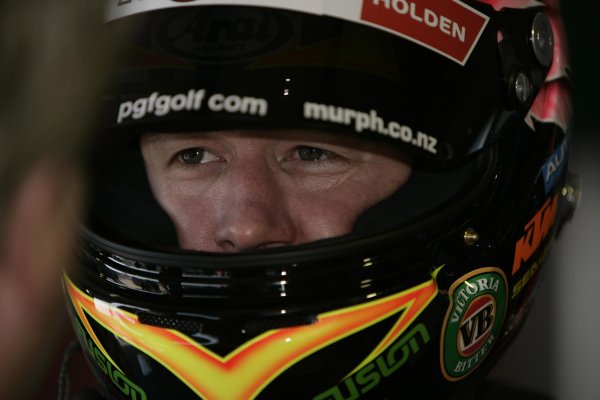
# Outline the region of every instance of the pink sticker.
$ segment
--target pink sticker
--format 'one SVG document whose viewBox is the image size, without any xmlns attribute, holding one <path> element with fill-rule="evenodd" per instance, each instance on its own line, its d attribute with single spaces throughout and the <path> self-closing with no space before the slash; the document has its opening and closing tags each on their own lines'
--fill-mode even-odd
<svg viewBox="0 0 600 400">
<path fill-rule="evenodd" d="M 543 6 L 544 3 L 535 0 L 479 0 L 480 2 L 488 4 L 494 7 L 494 9 L 498 11 L 504 8 L 512 8 L 521 9 L 526 8 Z"/>
<path fill-rule="evenodd" d="M 568 129 L 568 125 L 571 118 L 572 108 L 568 91 L 567 84 L 562 80 L 556 80 L 545 84 L 538 94 L 531 108 L 530 114 L 526 117 L 526 121 L 533 129 L 533 123 L 532 118 L 539 121 L 549 123 L 553 123 L 559 126 L 565 131 Z"/>
</svg>

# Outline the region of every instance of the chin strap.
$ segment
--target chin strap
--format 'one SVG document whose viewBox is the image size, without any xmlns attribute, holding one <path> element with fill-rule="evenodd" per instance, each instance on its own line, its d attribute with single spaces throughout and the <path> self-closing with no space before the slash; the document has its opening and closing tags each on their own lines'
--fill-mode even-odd
<svg viewBox="0 0 600 400">
<path fill-rule="evenodd" d="M 77 340 L 73 340 L 67 347 L 64 352 L 60 368 L 58 383 L 58 394 L 57 396 L 58 400 L 104 400 L 104 397 L 97 391 L 92 389 L 88 390 L 85 390 L 71 398 L 71 382 L 69 372 L 70 365 L 73 359 L 82 349 L 80 344 Z"/>
<path fill-rule="evenodd" d="M 58 381 L 58 400 L 70 400 L 70 395 L 71 383 L 69 373 L 69 367 L 74 356 L 81 351 L 81 346 L 77 340 L 73 340 L 67 347 L 64 352 L 60 368 L 59 376 Z"/>
</svg>

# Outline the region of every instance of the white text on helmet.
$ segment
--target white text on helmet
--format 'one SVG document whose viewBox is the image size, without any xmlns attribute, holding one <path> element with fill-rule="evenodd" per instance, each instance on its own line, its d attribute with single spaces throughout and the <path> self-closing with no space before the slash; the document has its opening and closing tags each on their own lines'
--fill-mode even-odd
<svg viewBox="0 0 600 400">
<path fill-rule="evenodd" d="M 433 154 L 437 154 L 437 139 L 421 131 L 417 131 L 406 125 L 402 125 L 395 121 L 386 122 L 379 116 L 375 110 L 371 110 L 367 113 L 348 108 L 334 106 L 310 102 L 304 102 L 304 118 L 345 125 L 352 126 L 356 132 L 371 131 L 397 139 L 420 148 Z"/>
<path fill-rule="evenodd" d="M 423 23 L 433 29 L 438 29 L 443 33 L 459 40 L 464 43 L 466 36 L 466 27 L 458 24 L 458 23 L 443 15 L 439 15 L 434 11 L 428 8 L 419 9 L 417 4 L 413 1 L 399 0 L 373 0 L 373 5 L 377 6 L 382 5 L 387 9 L 391 9 L 398 14 L 403 15 L 407 15 L 416 22 Z"/>
<path fill-rule="evenodd" d="M 186 93 L 181 93 L 173 95 L 161 95 L 157 92 L 152 93 L 149 97 L 142 97 L 135 100 L 122 102 L 119 107 L 117 119 L 117 123 L 121 123 L 126 119 L 130 118 L 135 119 L 140 119 L 150 114 L 160 117 L 164 116 L 172 112 L 187 111 L 199 111 L 203 105 L 203 101 L 207 95 L 204 89 L 197 90 L 191 89 Z M 268 109 L 268 102 L 263 98 L 246 97 L 235 95 L 228 95 L 216 93 L 209 96 L 206 103 L 209 110 L 213 112 L 242 113 L 243 114 L 266 116 Z"/>
</svg>

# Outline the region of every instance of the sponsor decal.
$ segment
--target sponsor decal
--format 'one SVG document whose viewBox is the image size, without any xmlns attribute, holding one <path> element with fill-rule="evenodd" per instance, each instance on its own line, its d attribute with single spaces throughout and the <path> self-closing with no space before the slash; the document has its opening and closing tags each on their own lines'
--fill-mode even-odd
<svg viewBox="0 0 600 400">
<path fill-rule="evenodd" d="M 197 62 L 209 63 L 216 62 L 220 63 L 237 62 L 248 60 L 257 55 L 266 53 L 280 47 L 291 39 L 293 31 L 292 23 L 281 14 L 268 9 L 250 8 L 242 10 L 232 14 L 223 9 L 213 10 L 209 13 L 199 12 L 194 8 L 171 14 L 158 26 L 156 39 L 159 46 L 167 51 Z"/>
<path fill-rule="evenodd" d="M 507 296 L 507 283 L 505 275 L 501 269 L 493 267 L 489 267 L 473 271 L 454 282 L 449 291 L 450 303 L 444 322 L 440 346 L 441 368 L 445 378 L 451 381 L 461 380 L 471 373 L 480 365 L 490 352 L 500 332 L 506 312 Z"/>
<path fill-rule="evenodd" d="M 255 398 L 267 386 L 283 372 L 317 351 L 364 330 L 390 317 L 397 318 L 393 326 L 361 364 L 352 372 L 362 372 L 361 379 L 376 378 L 368 372 L 377 366 L 381 373 L 389 373 L 403 365 L 404 352 L 409 349 L 416 353 L 418 345 L 415 336 L 420 335 L 425 344 L 429 333 L 420 324 L 411 329 L 416 319 L 428 306 L 438 292 L 436 283 L 433 279 L 399 293 L 363 304 L 318 315 L 316 324 L 271 330 L 250 340 L 225 356 L 217 355 L 179 331 L 143 324 L 139 321 L 138 316 L 103 301 L 88 296 L 65 277 L 66 287 L 75 310 L 90 338 L 106 358 L 110 358 L 95 334 L 87 318 L 91 317 L 108 330 L 161 364 L 199 396 L 208 399 L 246 400 Z"/>
<path fill-rule="evenodd" d="M 555 7 L 557 8 L 555 10 L 550 12 L 548 16 L 552 27 L 554 40 L 554 59 L 550 70 L 546 79 L 548 82 L 559 79 L 568 77 L 570 68 L 570 62 L 568 52 L 568 41 L 564 25 L 560 17 L 560 12 L 558 9 L 558 4 L 554 5 L 548 4 L 551 9 Z"/>
<path fill-rule="evenodd" d="M 426 345 L 430 340 L 430 335 L 425 325 L 421 323 L 415 326 L 398 341 L 392 345 L 382 354 L 373 361 L 362 368 L 347 378 L 341 383 L 314 397 L 313 400 L 333 400 L 349 398 L 356 399 L 366 394 L 380 384 L 384 379 L 389 377 L 403 366 L 410 358 L 421 350 L 421 346 Z M 350 396 L 346 398 L 346 393 Z"/>
<path fill-rule="evenodd" d="M 512 299 L 514 299 L 522 290 L 526 288 L 528 284 L 536 275 L 549 251 L 550 247 L 549 245 L 546 245 L 537 259 L 523 274 L 515 284 L 514 284 L 512 292 Z"/>
<path fill-rule="evenodd" d="M 569 90 L 565 81 L 561 80 L 557 80 L 545 84 L 536 97 L 530 111 L 525 120 L 529 127 L 533 130 L 536 130 L 532 119 L 546 123 L 553 123 L 560 127 L 566 133 L 571 119 L 572 109 L 570 99 Z"/>
<path fill-rule="evenodd" d="M 135 0 L 117 0 L 117 6 L 121 6 L 132 3 Z M 169 0 L 176 3 L 185 3 L 195 1 L 197 0 Z M 136 0 L 139 1 L 144 1 L 142 0 Z"/>
<path fill-rule="evenodd" d="M 420 148 L 432 154 L 437 154 L 437 139 L 425 133 L 416 130 L 406 125 L 402 125 L 395 121 L 390 121 L 386 123 L 378 114 L 375 110 L 364 112 L 352 109 L 330 105 L 311 102 L 305 102 L 304 105 L 303 115 L 305 119 L 317 120 L 327 122 L 335 123 L 343 125 L 352 126 L 356 132 L 371 131 L 396 139 Z"/>
<path fill-rule="evenodd" d="M 566 165 L 566 154 L 568 150 L 568 143 L 566 137 L 540 169 L 544 182 L 545 191 L 547 195 L 556 184 L 557 180 L 562 174 Z"/>
<path fill-rule="evenodd" d="M 548 198 L 544 204 L 525 227 L 525 234 L 516 242 L 514 260 L 512 271 L 513 276 L 519 271 L 523 262 L 527 262 L 540 246 L 542 242 L 548 235 L 556 220 L 557 209 L 558 205 L 558 194 L 555 194 L 553 198 Z"/>
<path fill-rule="evenodd" d="M 339 2 L 328 0 L 314 0 L 308 1 L 304 0 L 300 1 L 296 0 L 112 0 L 107 3 L 107 7 L 105 11 L 105 19 L 109 21 L 144 12 L 161 9 L 181 7 L 185 7 L 193 5 L 240 5 L 277 8 L 278 9 L 287 9 L 316 14 L 322 15 L 329 9 L 334 14 L 340 14 L 344 16 L 348 16 L 348 5 L 362 0 L 347 0 L 341 4 Z"/>
<path fill-rule="evenodd" d="M 488 4 L 492 6 L 497 12 L 505 8 L 509 8 L 522 9 L 527 8 L 544 6 L 544 3 L 539 1 L 533 0 L 479 0 L 480 2 Z"/>
<path fill-rule="evenodd" d="M 239 114 L 245 114 L 257 116 L 263 116 L 267 115 L 268 109 L 268 102 L 264 99 L 230 94 L 216 93 L 208 95 L 205 89 L 191 89 L 186 93 L 180 93 L 171 95 L 154 92 L 147 97 L 139 98 L 135 100 L 122 102 L 119 107 L 117 119 L 117 123 L 120 124 L 127 119 L 140 119 L 150 114 L 158 117 L 162 117 L 174 112 L 189 111 L 200 111 L 204 106 L 204 101 L 206 98 L 206 108 L 212 112 L 221 112 Z"/>
<path fill-rule="evenodd" d="M 396 0 L 364 0 L 361 19 L 397 33 L 406 38 L 433 50 L 463 65 L 465 64 L 470 54 L 477 43 L 489 19 L 487 16 L 457 0 L 452 1 Z"/>
<path fill-rule="evenodd" d="M 541 89 L 536 97 L 529 113 L 524 120 L 532 130 L 535 130 L 534 119 L 541 122 L 557 124 L 564 132 L 567 132 L 571 119 L 572 113 L 572 108 L 568 85 L 564 79 L 568 76 L 568 72 L 570 68 L 570 61 L 567 52 L 567 40 L 564 27 L 557 9 L 558 5 L 553 1 L 547 1 L 549 9 L 548 16 L 552 27 L 554 40 L 554 59 L 552 63 L 551 68 L 546 77 L 546 83 Z"/>
<path fill-rule="evenodd" d="M 84 344 L 84 348 L 98 367 L 110 380 L 118 391 L 131 400 L 147 400 L 147 395 L 140 387 L 127 378 L 121 369 L 117 367 L 108 355 L 103 348 L 97 346 L 92 338 L 88 335 L 79 321 L 75 324 L 76 333 Z"/>
</svg>

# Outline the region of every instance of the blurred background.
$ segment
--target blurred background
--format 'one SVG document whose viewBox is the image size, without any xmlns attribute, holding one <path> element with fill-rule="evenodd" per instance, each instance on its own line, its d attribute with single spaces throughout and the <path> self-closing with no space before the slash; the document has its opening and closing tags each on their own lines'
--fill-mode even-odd
<svg viewBox="0 0 600 400">
<path fill-rule="evenodd" d="M 598 97 L 600 93 L 599 73 L 600 69 L 595 63 L 600 46 L 600 35 L 597 18 L 600 14 L 600 5 L 596 2 L 587 2 L 562 0 L 561 4 L 571 52 L 571 62 L 574 79 L 574 117 L 571 170 L 582 178 L 583 197 L 572 221 L 566 225 L 552 250 L 544 271 L 536 303 L 521 333 L 493 372 L 491 378 L 496 381 L 546 395 L 554 400 L 600 400 L 600 312 L 597 308 L 600 304 L 600 116 Z"/>
</svg>

